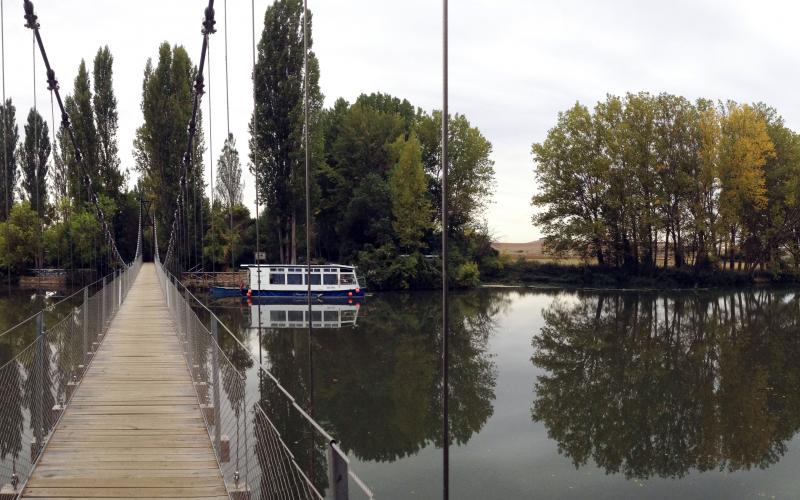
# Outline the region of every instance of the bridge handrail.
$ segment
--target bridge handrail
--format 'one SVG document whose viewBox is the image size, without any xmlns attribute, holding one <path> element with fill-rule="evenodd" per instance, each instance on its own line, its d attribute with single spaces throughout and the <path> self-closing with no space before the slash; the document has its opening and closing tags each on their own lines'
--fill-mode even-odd
<svg viewBox="0 0 800 500">
<path fill-rule="evenodd" d="M 0 496 L 21 493 L 43 453 L 56 426 L 88 368 L 112 320 L 124 301 L 141 267 L 141 254 L 132 263 L 90 284 L 52 305 L 48 305 L 27 319 L 0 334 L 3 340 L 0 356 L 11 349 L 11 356 L 0 363 L 0 472 Z"/>
<path fill-rule="evenodd" d="M 374 495 L 361 479 L 349 469 L 349 461 L 337 442 L 295 399 L 269 370 L 258 362 L 258 358 L 216 315 L 157 260 L 157 273 L 184 347 L 184 353 L 203 408 L 211 408 L 204 416 L 231 497 L 235 498 L 244 493 L 259 498 L 272 498 L 277 492 L 293 498 L 323 499 L 326 488 L 331 490 L 329 497 L 338 500 L 351 498 L 351 493 L 373 500 Z M 246 356 L 259 373 L 277 391 L 269 393 L 280 396 L 267 406 L 261 389 L 255 394 L 246 392 L 246 378 L 220 346 L 220 329 L 234 344 L 234 350 Z M 299 422 L 304 440 L 309 439 L 312 445 L 301 451 L 308 451 L 309 468 L 304 469 L 282 435 L 275 420 L 279 415 L 285 418 L 287 414 L 294 414 L 293 425 Z M 237 410 L 248 409 L 244 424 L 252 423 L 253 429 L 241 438 L 224 440 L 223 436 L 239 435 L 241 423 Z M 235 442 L 238 458 L 240 449 L 244 448 L 245 465 L 233 466 L 226 461 Z M 227 373 L 227 387 L 219 388 L 218 375 L 220 371 Z M 230 402 L 225 403 L 220 396 L 224 390 Z M 326 467 L 314 466 L 319 462 L 328 462 Z M 208 323 L 201 320 L 198 311 L 202 312 Z M 238 401 L 237 407 L 231 401 Z"/>
</svg>

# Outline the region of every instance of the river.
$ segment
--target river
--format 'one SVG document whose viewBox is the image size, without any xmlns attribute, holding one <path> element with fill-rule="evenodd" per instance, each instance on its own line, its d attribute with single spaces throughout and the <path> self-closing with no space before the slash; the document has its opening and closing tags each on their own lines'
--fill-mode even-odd
<svg viewBox="0 0 800 500">
<path fill-rule="evenodd" d="M 556 498 L 797 498 L 800 494 L 800 442 L 796 436 L 800 422 L 800 298 L 794 291 L 764 290 L 671 293 L 547 291 L 515 289 L 485 289 L 454 294 L 451 315 L 451 498 L 467 499 Z M 378 499 L 440 498 L 442 471 L 440 427 L 440 309 L 438 292 L 378 293 L 359 308 L 341 305 L 339 322 L 332 311 L 326 328 L 315 329 L 310 344 L 307 329 L 286 327 L 291 307 L 262 306 L 262 356 L 272 372 L 299 401 L 305 401 L 318 420 L 340 440 L 358 474 L 372 487 Z M 258 345 L 257 306 L 211 303 L 255 352 Z"/>
<path fill-rule="evenodd" d="M 797 498 L 800 494 L 800 439 L 800 296 L 791 289 L 670 293 L 546 291 L 517 289 L 484 289 L 453 294 L 451 317 L 451 499 L 575 498 L 617 499 L 622 498 Z M 354 469 L 381 499 L 440 498 L 442 482 L 439 294 L 435 292 L 379 293 L 361 305 L 314 306 L 320 321 L 310 338 L 302 323 L 304 305 L 253 305 L 203 298 L 253 353 L 259 350 L 257 319 L 261 314 L 261 356 L 275 377 L 340 441 Z M 8 327 L 58 298 L 35 296 L 31 290 L 0 294 L 1 326 Z M 252 360 L 224 334 L 220 340 L 227 357 L 248 376 L 248 390 L 258 390 Z M 35 335 L 26 329 L 17 336 L 0 337 L 0 355 L 5 360 Z M 294 419 L 274 422 L 297 455 L 303 457 L 301 430 L 293 431 Z M 0 431 L 0 453 L 19 453 L 20 444 Z M 319 466 L 312 476 L 322 483 Z"/>
</svg>

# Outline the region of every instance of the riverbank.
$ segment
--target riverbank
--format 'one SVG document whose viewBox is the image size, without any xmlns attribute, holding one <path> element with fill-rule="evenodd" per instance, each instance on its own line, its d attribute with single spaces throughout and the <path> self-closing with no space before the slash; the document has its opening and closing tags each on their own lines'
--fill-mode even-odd
<svg viewBox="0 0 800 500">
<path fill-rule="evenodd" d="M 505 264 L 502 269 L 489 276 L 482 276 L 482 285 L 499 285 L 613 289 L 651 289 L 666 290 L 675 289 L 739 287 L 770 284 L 774 285 L 791 286 L 800 285 L 800 279 L 797 275 L 786 273 L 775 274 L 761 271 L 753 272 L 730 270 L 709 270 L 699 271 L 692 268 L 662 268 L 636 273 L 632 273 L 621 269 L 597 266 L 583 266 L 519 261 Z"/>
</svg>

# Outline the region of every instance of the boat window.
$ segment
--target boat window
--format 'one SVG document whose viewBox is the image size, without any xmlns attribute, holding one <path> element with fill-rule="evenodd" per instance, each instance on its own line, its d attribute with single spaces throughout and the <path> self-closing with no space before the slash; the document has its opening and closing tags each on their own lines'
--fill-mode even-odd
<svg viewBox="0 0 800 500">
<path fill-rule="evenodd" d="M 270 273 L 269 283 L 273 285 L 282 285 L 286 284 L 286 274 L 282 274 Z"/>
<path fill-rule="evenodd" d="M 336 311 L 324 311 L 324 321 L 329 322 L 333 322 L 338 321 L 338 312 Z"/>
<path fill-rule="evenodd" d="M 302 276 L 302 274 L 296 273 L 291 273 L 287 275 L 287 284 L 292 285 L 302 285 L 303 281 Z"/>
<path fill-rule="evenodd" d="M 293 322 L 303 322 L 304 318 L 304 316 L 303 311 L 298 311 L 290 310 L 292 311 L 288 311 L 288 321 Z"/>
<path fill-rule="evenodd" d="M 312 322 L 320 322 L 322 319 L 322 311 L 316 310 L 312 310 L 311 313 Z M 308 314 L 306 311 L 306 318 Z"/>
<path fill-rule="evenodd" d="M 355 284 L 355 278 L 353 274 L 342 274 L 340 283 L 343 285 L 350 285 Z"/>
<path fill-rule="evenodd" d="M 285 322 L 286 320 L 286 311 L 270 311 L 270 313 L 269 318 L 271 322 Z"/>
<path fill-rule="evenodd" d="M 342 321 L 355 321 L 356 317 L 356 311 L 354 310 L 345 310 L 343 311 L 342 312 Z"/>
<path fill-rule="evenodd" d="M 312 285 L 319 285 L 320 283 L 321 275 L 317 274 L 311 274 L 311 279 L 310 281 Z"/>
<path fill-rule="evenodd" d="M 337 285 L 338 283 L 338 279 L 337 275 L 333 274 L 326 274 L 324 275 L 323 276 L 323 281 L 325 285 Z"/>
</svg>

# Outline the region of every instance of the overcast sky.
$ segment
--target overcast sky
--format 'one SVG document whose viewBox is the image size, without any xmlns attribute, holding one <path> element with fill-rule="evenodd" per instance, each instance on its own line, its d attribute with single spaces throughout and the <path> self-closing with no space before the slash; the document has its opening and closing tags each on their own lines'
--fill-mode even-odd
<svg viewBox="0 0 800 500">
<path fill-rule="evenodd" d="M 763 101 L 777 108 L 792 129 L 800 124 L 800 49 L 800 32 L 795 25 L 800 9 L 797 3 L 774 1 L 673 0 L 669 1 L 523 0 L 450 0 L 450 112 L 465 114 L 493 144 L 498 189 L 486 217 L 497 238 L 503 241 L 529 241 L 541 235 L 531 224 L 530 198 L 535 189 L 530 145 L 543 139 L 559 113 L 577 101 L 592 105 L 607 93 L 622 94 L 628 91 L 670 92 L 694 98 L 733 99 L 742 102 Z M 321 87 L 329 106 L 340 95 L 351 101 L 362 92 L 387 92 L 428 110 L 441 107 L 441 3 L 434 0 L 308 0 L 314 16 L 314 48 L 321 63 Z M 142 75 L 147 57 L 157 57 L 157 47 L 162 40 L 184 45 L 197 63 L 201 44 L 200 27 L 206 0 L 139 0 L 132 2 L 89 0 L 35 0 L 45 45 L 64 92 L 70 92 L 81 57 L 90 65 L 99 45 L 108 44 L 115 58 L 115 90 L 119 103 L 119 144 L 123 165 L 133 170 L 132 139 L 142 120 L 140 109 Z M 252 108 L 250 1 L 230 0 L 228 7 L 231 126 L 243 158 L 247 157 L 247 122 Z M 24 28 L 22 0 L 5 0 L 6 92 L 17 103 L 19 128 L 33 102 L 31 32 Z M 226 133 L 223 44 L 223 0 L 217 0 L 218 33 L 211 38 L 211 114 L 214 129 L 208 126 L 208 94 L 204 102 L 206 145 L 213 144 L 213 158 L 217 157 Z M 50 102 L 41 61 L 37 60 L 39 106 L 48 118 Z M 259 37 L 268 0 L 258 0 L 255 5 Z M 252 206 L 254 182 L 247 172 L 245 197 Z"/>
</svg>

